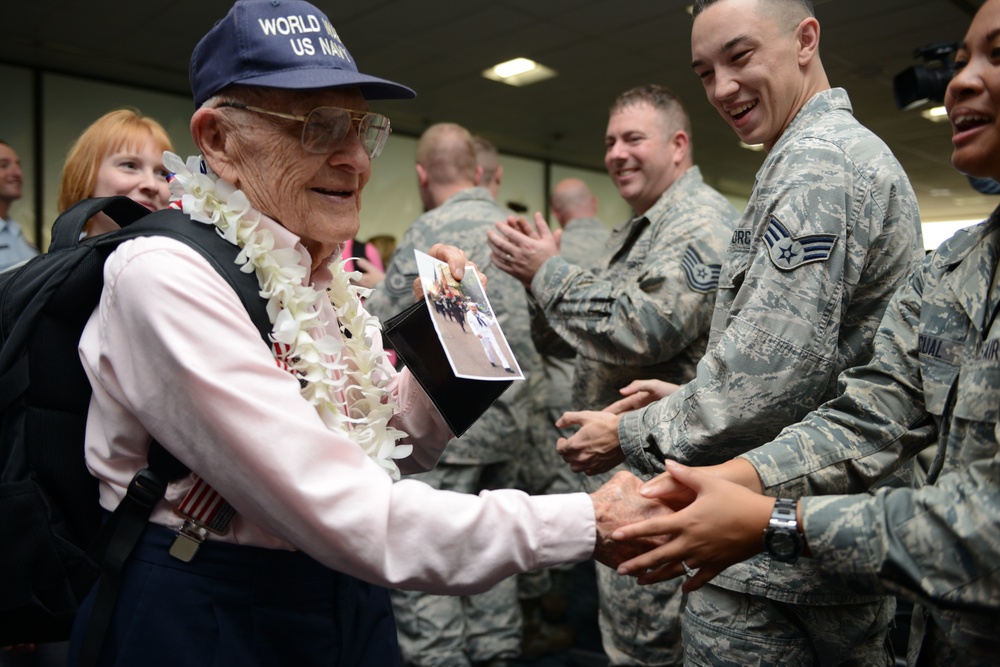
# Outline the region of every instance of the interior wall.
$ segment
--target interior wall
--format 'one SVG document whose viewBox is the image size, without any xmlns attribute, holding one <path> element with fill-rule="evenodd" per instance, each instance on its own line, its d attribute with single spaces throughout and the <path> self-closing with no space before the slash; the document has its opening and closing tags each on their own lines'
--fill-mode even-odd
<svg viewBox="0 0 1000 667">
<path fill-rule="evenodd" d="M 41 201 L 41 247 L 47 248 L 51 226 L 57 216 L 56 203 L 64 158 L 75 139 L 98 117 L 117 108 L 132 107 L 162 123 L 173 143 L 175 152 L 184 157 L 195 153 L 195 148 L 189 134 L 189 122 L 193 107 L 189 97 L 0 64 L 0 88 L 6 93 L 0 116 L 0 137 L 9 142 L 20 156 L 24 173 L 24 195 L 12 208 L 12 216 L 21 223 L 28 238 L 36 240 L 36 200 Z M 390 234 L 399 238 L 422 211 L 414 167 L 417 138 L 394 133 L 381 156 L 374 162 L 372 178 L 364 191 L 359 238 L 366 239 L 377 234 Z M 501 153 L 504 175 L 499 195 L 500 204 L 514 202 L 526 207 L 531 216 L 537 210 L 548 216 L 546 188 L 568 174 L 583 178 L 599 192 L 609 225 L 628 218 L 628 212 L 605 174 L 561 166 Z"/>
<path fill-rule="evenodd" d="M 32 72 L 26 69 L 0 65 L 0 88 L 4 93 L 4 100 L 0 108 L 0 138 L 7 142 L 19 156 L 23 173 L 23 197 L 13 203 L 9 217 L 19 222 L 26 237 L 37 245 L 35 229 L 36 223 L 35 209 L 36 187 L 34 174 L 36 169 L 35 152 L 33 147 L 35 129 Z"/>
</svg>

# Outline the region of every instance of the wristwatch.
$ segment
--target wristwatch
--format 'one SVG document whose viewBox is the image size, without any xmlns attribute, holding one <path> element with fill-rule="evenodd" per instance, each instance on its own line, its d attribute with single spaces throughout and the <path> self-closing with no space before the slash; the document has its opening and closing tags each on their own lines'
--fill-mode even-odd
<svg viewBox="0 0 1000 667">
<path fill-rule="evenodd" d="M 764 532 L 763 543 L 765 549 L 770 556 L 776 560 L 791 563 L 797 559 L 803 549 L 803 541 L 798 529 L 798 523 L 796 515 L 797 501 L 786 498 L 778 498 L 775 502 L 768 527 Z"/>
</svg>

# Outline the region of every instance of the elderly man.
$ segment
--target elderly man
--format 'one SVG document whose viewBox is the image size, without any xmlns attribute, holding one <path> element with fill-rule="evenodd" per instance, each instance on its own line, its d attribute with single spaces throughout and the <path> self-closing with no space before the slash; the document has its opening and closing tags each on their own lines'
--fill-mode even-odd
<svg viewBox="0 0 1000 667">
<path fill-rule="evenodd" d="M 481 590 L 518 571 L 595 556 L 614 563 L 624 554 L 605 537 L 623 519 L 652 510 L 624 492 L 638 481 L 624 475 L 598 493 L 533 498 L 513 490 L 480 496 L 443 493 L 413 480 L 394 483 L 390 473 L 431 467 L 449 438 L 438 413 L 406 371 L 396 376 L 380 348 L 377 321 L 366 314 L 340 263 L 341 246 L 358 231 L 361 194 L 390 129 L 387 118 L 369 111 L 367 99 L 413 96 L 404 86 L 362 74 L 326 16 L 305 1 L 238 1 L 194 48 L 190 71 L 195 105 L 190 130 L 202 156 L 183 161 L 167 153 L 177 206 L 200 224 L 215 224 L 242 249 L 238 261 L 249 262 L 269 301 L 273 345 L 265 345 L 236 294 L 204 258 L 188 246 L 161 236 L 126 241 L 106 260 L 104 292 L 79 344 L 93 390 L 85 449 L 86 462 L 99 481 L 101 504 L 112 511 L 146 458 L 153 437 L 193 472 L 169 486 L 122 575 L 120 593 L 98 664 L 198 664 L 393 665 L 400 661 L 386 585 L 454 594 Z M 237 513 L 225 534 L 211 533 L 190 561 L 175 559 L 168 550 L 184 520 L 173 511 L 194 488 L 222 495 Z M 456 249 L 431 248 L 461 276 L 466 257 Z M 76 619 L 73 642 L 76 654 L 88 619 L 93 592 Z"/>
<path fill-rule="evenodd" d="M 0 270 L 34 257 L 39 252 L 24 237 L 18 224 L 8 217 L 13 202 L 21 198 L 23 190 L 23 176 L 19 156 L 7 142 L 0 140 Z"/>
<path fill-rule="evenodd" d="M 539 215 L 533 235 L 523 234 L 509 224 L 500 225 L 490 235 L 496 265 L 522 281 L 531 294 L 533 339 L 542 353 L 577 359 L 572 403 L 577 410 L 601 408 L 619 396 L 618 389 L 638 377 L 651 376 L 677 383 L 690 379 L 707 342 L 719 265 L 738 213 L 724 197 L 706 184 L 693 160 L 690 121 L 681 101 L 664 86 L 648 85 L 623 92 L 611 106 L 607 128 L 605 166 L 623 198 L 636 214 L 615 229 L 601 257 L 601 267 L 594 271 L 567 262 Z M 681 663 L 680 608 L 683 599 L 676 581 L 643 588 L 605 568 L 598 568 L 601 631 L 604 647 L 614 665 L 671 665 Z M 575 413 L 566 413 L 556 425 L 572 428 Z M 588 480 L 595 489 L 603 479 Z"/>
</svg>

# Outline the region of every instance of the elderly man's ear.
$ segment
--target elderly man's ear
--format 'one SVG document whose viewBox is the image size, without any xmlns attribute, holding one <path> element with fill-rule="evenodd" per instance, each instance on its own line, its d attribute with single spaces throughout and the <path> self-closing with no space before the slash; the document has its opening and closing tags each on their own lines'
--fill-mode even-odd
<svg viewBox="0 0 1000 667">
<path fill-rule="evenodd" d="M 230 133 L 233 127 L 223 116 L 223 112 L 218 109 L 210 108 L 200 108 L 193 115 L 191 121 L 191 133 L 194 141 L 208 165 L 215 173 L 225 180 L 237 185 L 239 178 L 232 157 L 237 154 L 231 147 L 227 152 L 227 142 L 232 140 Z"/>
</svg>

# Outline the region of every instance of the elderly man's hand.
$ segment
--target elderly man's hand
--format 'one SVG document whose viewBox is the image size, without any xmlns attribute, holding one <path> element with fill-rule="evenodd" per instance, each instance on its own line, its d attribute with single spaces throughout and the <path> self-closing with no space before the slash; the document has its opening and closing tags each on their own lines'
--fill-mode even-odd
<svg viewBox="0 0 1000 667">
<path fill-rule="evenodd" d="M 654 379 L 647 380 L 636 380 L 619 390 L 621 394 L 626 397 L 603 408 L 604 412 L 619 414 L 644 407 L 671 394 L 680 387 L 676 384 Z"/>
<path fill-rule="evenodd" d="M 590 475 L 606 472 L 625 460 L 625 455 L 621 449 L 618 434 L 619 416 L 606 412 L 583 411 L 564 413 L 556 422 L 557 428 L 567 428 L 574 425 L 582 427 L 569 438 L 560 438 L 557 442 L 557 451 L 574 472 L 583 472 Z"/>
<path fill-rule="evenodd" d="M 633 559 L 663 543 L 666 539 L 660 536 L 631 540 L 612 540 L 610 535 L 623 526 L 630 524 L 641 526 L 655 517 L 672 513 L 663 504 L 643 497 L 638 492 L 642 482 L 631 473 L 622 471 L 618 473 L 590 496 L 594 504 L 597 529 L 597 536 L 594 557 L 597 561 L 616 569 L 625 559 Z"/>
<path fill-rule="evenodd" d="M 472 266 L 477 269 L 481 285 L 486 288 L 489 278 L 473 263 L 468 261 L 465 252 L 456 247 L 439 243 L 433 245 L 426 254 L 448 264 L 451 275 L 457 280 L 461 280 L 464 276 L 466 266 Z M 423 300 L 424 294 L 422 282 L 419 277 L 414 280 L 413 291 L 415 301 Z"/>
<path fill-rule="evenodd" d="M 541 266 L 551 257 L 559 254 L 558 237 L 552 235 L 541 213 L 536 213 L 534 229 L 524 220 L 513 216 L 506 221 L 498 222 L 495 230 L 488 230 L 488 241 L 492 251 L 491 261 L 502 270 L 516 278 L 527 287 Z"/>
<path fill-rule="evenodd" d="M 646 553 L 624 562 L 618 568 L 619 574 L 637 576 L 639 584 L 651 584 L 688 574 L 689 578 L 682 587 L 685 593 L 697 589 L 728 567 L 762 551 L 762 535 L 768 524 L 774 500 L 697 468 L 689 468 L 669 460 L 666 469 L 677 484 L 687 487 L 691 503 L 673 514 L 656 516 L 612 532 L 612 539 L 627 541 L 660 539 L 662 543 Z"/>
</svg>

